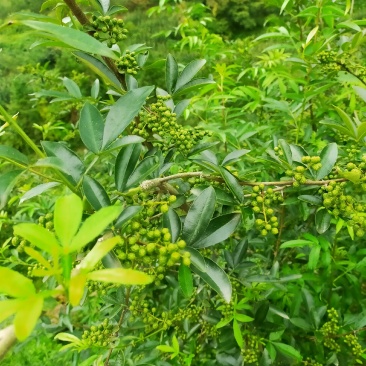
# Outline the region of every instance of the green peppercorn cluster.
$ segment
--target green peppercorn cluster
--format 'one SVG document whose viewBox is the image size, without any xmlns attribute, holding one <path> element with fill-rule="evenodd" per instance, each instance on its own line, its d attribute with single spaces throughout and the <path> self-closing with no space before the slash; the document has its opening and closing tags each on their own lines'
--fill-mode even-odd
<svg viewBox="0 0 366 366">
<path fill-rule="evenodd" d="M 320 330 L 323 335 L 324 339 L 324 346 L 336 352 L 340 352 L 340 345 L 336 342 L 335 337 L 338 334 L 339 330 L 339 317 L 337 312 L 334 308 L 330 308 L 332 309 L 327 310 L 328 317 L 328 321 L 322 326 L 321 330 Z"/>
<path fill-rule="evenodd" d="M 117 331 L 117 327 L 110 323 L 107 317 L 102 323 L 98 325 L 94 325 L 90 327 L 90 330 L 85 330 L 82 335 L 82 339 L 84 343 L 85 343 L 89 346 L 100 347 L 110 347 L 110 343 L 114 340 L 116 331 Z"/>
<path fill-rule="evenodd" d="M 351 349 L 352 355 L 357 358 L 361 357 L 361 356 L 365 351 L 360 344 L 356 335 L 354 334 L 348 334 L 344 336 L 344 341 Z"/>
<path fill-rule="evenodd" d="M 301 184 L 305 184 L 307 179 L 306 178 L 305 174 L 310 171 L 314 171 L 315 172 L 319 170 L 322 166 L 321 162 L 320 164 L 321 158 L 318 156 L 304 156 L 303 155 L 302 160 L 303 165 L 300 165 L 296 167 L 292 170 L 288 170 L 286 171 L 286 175 L 293 178 L 294 179 L 293 186 L 298 188 Z"/>
<path fill-rule="evenodd" d="M 336 217 L 341 217 L 346 220 L 348 226 L 352 227 L 357 237 L 361 237 L 364 236 L 366 228 L 366 218 L 364 217 L 365 205 L 358 201 L 356 197 L 350 195 L 346 193 L 347 186 L 347 182 L 341 182 L 331 181 L 328 185 L 321 187 L 320 192 L 322 195 L 324 207 Z M 349 163 L 349 168 L 353 170 L 353 163 Z"/>
<path fill-rule="evenodd" d="M 259 353 L 261 345 L 261 339 L 257 335 L 251 334 L 247 334 L 244 338 L 244 343 L 245 345 L 241 352 L 243 356 L 244 360 L 246 364 L 257 365 L 259 364 Z"/>
<path fill-rule="evenodd" d="M 264 184 L 260 184 L 253 187 L 252 193 L 251 195 L 252 199 L 251 204 L 253 212 L 257 214 L 257 218 L 255 222 L 256 228 L 261 231 L 261 235 L 266 236 L 269 232 L 275 235 L 278 234 L 278 220 L 275 214 L 275 210 L 270 206 L 274 203 L 283 202 L 283 197 L 280 192 L 274 191 L 274 188 L 267 188 L 266 190 Z"/>
<path fill-rule="evenodd" d="M 100 41 L 107 41 L 107 44 L 110 48 L 114 44 L 127 38 L 128 30 L 124 26 L 124 21 L 121 19 L 114 19 L 109 16 L 99 16 L 93 15 L 91 24 L 94 37 Z"/>
<path fill-rule="evenodd" d="M 30 277 L 35 277 L 42 276 L 42 278 L 44 274 L 42 272 L 47 269 L 46 268 L 45 266 L 39 263 L 36 263 L 28 267 L 27 270 L 27 276 Z"/>
<path fill-rule="evenodd" d="M 307 358 L 307 359 L 302 361 L 302 364 L 305 366 L 322 366 L 324 365 L 320 363 L 315 361 L 315 360 L 310 359 L 312 358 Z"/>
<path fill-rule="evenodd" d="M 205 137 L 210 135 L 210 132 L 197 128 L 186 129 L 179 125 L 176 120 L 176 113 L 172 112 L 163 102 L 172 98 L 169 96 L 157 96 L 157 102 L 150 105 L 150 112 L 144 111 L 140 112 L 138 121 L 137 119 L 132 126 L 132 134 L 139 135 L 147 139 L 152 133 L 160 136 L 162 140 L 153 141 L 157 145 L 164 151 L 174 147 L 184 154 L 188 153 L 191 149 L 194 146 Z"/>
<path fill-rule="evenodd" d="M 117 63 L 115 63 L 120 74 L 125 74 L 136 75 L 139 70 L 141 69 L 138 65 L 136 53 L 127 50 L 124 55 L 120 57 L 121 58 L 115 62 Z"/>
<path fill-rule="evenodd" d="M 224 319 L 228 319 L 232 317 L 234 311 L 233 304 L 234 303 L 225 303 L 216 308 L 221 312 L 222 316 Z"/>
<path fill-rule="evenodd" d="M 53 231 L 54 226 L 53 219 L 53 213 L 48 213 L 45 215 L 43 215 L 38 218 L 38 224 L 43 227 L 50 231 Z"/>
<path fill-rule="evenodd" d="M 24 247 L 31 245 L 27 241 L 18 236 L 13 236 L 10 242 L 12 246 L 14 246 L 19 253 L 21 253 L 24 251 Z"/>
</svg>

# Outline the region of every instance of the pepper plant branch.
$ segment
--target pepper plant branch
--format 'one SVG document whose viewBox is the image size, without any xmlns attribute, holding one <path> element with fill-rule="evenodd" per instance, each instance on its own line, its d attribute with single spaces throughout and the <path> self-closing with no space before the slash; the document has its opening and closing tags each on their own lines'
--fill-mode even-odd
<svg viewBox="0 0 366 366">
<path fill-rule="evenodd" d="M 198 177 L 209 180 L 220 181 L 224 181 L 222 178 L 217 176 L 206 174 L 202 172 L 188 172 L 184 173 L 180 173 L 168 176 L 144 181 L 139 185 L 142 190 L 148 190 L 156 187 L 168 181 L 181 178 L 187 178 Z M 293 185 L 294 180 L 288 180 L 286 181 L 259 182 L 239 181 L 239 184 L 243 186 L 256 186 L 260 184 L 267 186 L 282 186 L 284 187 Z M 318 180 L 307 180 L 303 185 L 326 185 L 332 182 L 343 182 L 348 180 L 344 178 L 336 178 L 338 179 Z M 278 188 L 278 190 L 282 190 L 284 188 Z"/>
<path fill-rule="evenodd" d="M 75 0 L 64 0 L 64 1 L 69 8 L 73 14 L 75 16 L 82 26 L 86 26 L 90 24 L 89 20 L 86 16 L 83 11 L 76 2 Z M 110 58 L 103 56 L 102 57 L 108 67 L 115 75 L 121 84 L 124 89 L 126 89 L 126 82 L 124 74 L 120 74 L 116 66 Z"/>
</svg>

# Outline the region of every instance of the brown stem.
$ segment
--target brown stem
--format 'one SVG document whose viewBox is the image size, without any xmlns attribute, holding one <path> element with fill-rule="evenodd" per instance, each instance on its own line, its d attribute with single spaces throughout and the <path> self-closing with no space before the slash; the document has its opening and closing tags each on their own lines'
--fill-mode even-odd
<svg viewBox="0 0 366 366">
<path fill-rule="evenodd" d="M 127 312 L 130 296 L 131 289 L 129 286 L 126 291 L 126 293 L 124 309 L 123 309 L 118 323 L 117 326 L 116 336 L 118 336 L 118 333 L 122 325 L 125 315 Z M 109 351 L 105 362 L 104 365 L 104 366 L 108 366 L 109 365 L 109 361 L 112 354 L 114 348 L 112 346 Z"/>
</svg>

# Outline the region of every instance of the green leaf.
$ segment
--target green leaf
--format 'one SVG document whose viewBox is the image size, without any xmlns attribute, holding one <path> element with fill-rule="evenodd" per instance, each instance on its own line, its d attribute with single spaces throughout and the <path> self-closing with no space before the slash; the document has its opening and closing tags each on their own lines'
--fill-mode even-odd
<svg viewBox="0 0 366 366">
<path fill-rule="evenodd" d="M 62 245 L 62 246 L 67 247 L 70 245 L 72 239 L 77 232 L 81 223 L 83 211 L 83 203 L 81 199 L 75 193 L 70 195 L 64 196 L 57 199 L 55 206 L 54 215 L 54 227 L 56 234 Z"/>
<path fill-rule="evenodd" d="M 179 236 L 181 231 L 182 227 L 181 221 L 178 214 L 176 213 L 174 209 L 170 208 L 169 208 L 168 212 L 163 215 L 163 227 L 164 227 L 168 228 L 172 237 L 171 239 L 172 243 L 175 243 Z"/>
<path fill-rule="evenodd" d="M 324 209 L 325 210 L 320 210 L 316 212 L 315 219 L 316 229 L 319 234 L 321 234 L 325 233 L 328 229 L 330 225 L 332 216 L 328 213 L 328 211 Z"/>
<path fill-rule="evenodd" d="M 118 89 L 121 89 L 121 84 L 115 74 L 101 61 L 97 59 L 90 55 L 86 54 L 82 52 L 74 52 L 75 56 L 77 57 L 94 72 L 98 75 L 109 85 L 111 84 Z"/>
<path fill-rule="evenodd" d="M 43 266 L 47 269 L 49 270 L 52 268 L 50 263 L 36 250 L 30 247 L 24 247 L 24 252 L 29 256 L 37 261 Z"/>
<path fill-rule="evenodd" d="M 9 268 L 5 267 L 0 267 L 0 278 L 2 279 L 0 282 L 0 294 L 4 294 L 9 296 L 23 298 L 34 295 L 36 291 L 32 281 L 27 278 L 21 274 Z"/>
<path fill-rule="evenodd" d="M 236 313 L 235 315 L 235 319 L 240 322 L 251 322 L 255 319 L 251 317 L 244 314 Z"/>
<path fill-rule="evenodd" d="M 111 204 L 109 197 L 107 193 L 101 184 L 93 178 L 86 175 L 83 179 L 83 190 L 86 197 L 88 201 L 95 210 L 99 210 L 103 207 L 110 206 Z"/>
<path fill-rule="evenodd" d="M 106 14 L 108 12 L 110 5 L 110 0 L 97 0 L 100 5 L 102 9 L 104 14 Z"/>
<path fill-rule="evenodd" d="M 183 230 L 182 235 L 184 240 L 190 245 L 200 238 L 205 231 L 212 217 L 215 210 L 215 192 L 212 187 L 208 187 L 196 198 L 189 210 L 184 222 Z"/>
<path fill-rule="evenodd" d="M 294 348 L 293 347 L 283 343 L 273 342 L 272 343 L 279 352 L 288 357 L 294 359 L 298 361 L 302 361 L 302 357 L 300 353 Z"/>
<path fill-rule="evenodd" d="M 132 144 L 138 144 L 144 141 L 145 141 L 142 137 L 134 135 L 130 135 L 126 136 L 122 136 L 124 137 L 118 139 L 108 147 L 108 149 L 103 152 L 109 152 L 116 149 L 120 149 L 122 147 Z"/>
<path fill-rule="evenodd" d="M 70 278 L 69 287 L 69 300 L 72 306 L 78 306 L 83 296 L 85 290 L 87 279 L 87 274 L 85 273 L 80 273 Z"/>
<path fill-rule="evenodd" d="M 234 317 L 233 326 L 234 337 L 237 343 L 241 350 L 243 348 L 244 344 L 243 336 L 242 335 L 239 324 L 235 318 Z"/>
<path fill-rule="evenodd" d="M 98 78 L 93 82 L 91 89 L 91 91 L 90 93 L 92 98 L 97 99 L 99 94 L 100 88 L 100 82 Z"/>
<path fill-rule="evenodd" d="M 191 100 L 189 99 L 185 99 L 176 104 L 176 105 L 174 109 L 174 113 L 176 113 L 176 116 L 177 118 L 181 116 L 184 111 L 189 105 Z"/>
<path fill-rule="evenodd" d="M 60 183 L 56 182 L 51 182 L 47 183 L 41 184 L 31 189 L 24 194 L 21 198 L 19 202 L 19 204 L 20 204 L 32 198 L 37 196 L 50 189 L 60 185 Z"/>
<path fill-rule="evenodd" d="M 178 97 L 182 95 L 183 94 L 195 91 L 201 88 L 202 86 L 212 84 L 213 87 L 215 83 L 216 85 L 216 82 L 210 79 L 206 78 L 198 78 L 191 81 L 178 89 L 177 88 L 173 94 L 174 97 Z"/>
<path fill-rule="evenodd" d="M 232 193 L 236 198 L 239 202 L 243 202 L 244 197 L 243 190 L 236 178 L 226 169 L 222 167 L 219 167 L 219 170 L 226 184 Z"/>
<path fill-rule="evenodd" d="M 193 293 L 193 279 L 192 274 L 190 268 L 182 264 L 181 264 L 179 268 L 178 276 L 179 284 L 184 296 L 187 298 L 191 297 Z"/>
<path fill-rule="evenodd" d="M 228 154 L 223 160 L 221 164 L 223 166 L 228 165 L 236 161 L 242 157 L 244 155 L 250 152 L 250 150 L 244 149 L 239 149 L 241 150 L 236 150 Z"/>
<path fill-rule="evenodd" d="M 361 98 L 365 103 L 366 101 L 366 89 L 362 87 L 358 86 L 352 86 L 354 90 Z"/>
<path fill-rule="evenodd" d="M 1 145 L 0 146 L 0 158 L 10 162 L 12 163 L 16 163 L 24 165 L 28 165 L 29 162 L 27 156 L 26 156 L 17 150 L 9 146 Z"/>
<path fill-rule="evenodd" d="M 136 89 L 135 89 L 128 92 L 117 101 L 111 108 L 107 116 L 104 128 L 102 148 L 104 149 L 117 138 L 137 115 L 144 104 L 147 97 L 150 95 L 154 88 L 153 86 L 148 86 Z"/>
<path fill-rule="evenodd" d="M 308 268 L 310 270 L 315 270 L 320 256 L 320 250 L 321 250 L 320 246 L 314 246 L 311 250 L 309 255 Z"/>
<path fill-rule="evenodd" d="M 115 224 L 115 227 L 118 228 L 122 228 L 128 221 L 139 213 L 144 208 L 141 206 L 136 206 L 129 206 L 124 209 L 121 214 L 118 218 Z"/>
<path fill-rule="evenodd" d="M 156 347 L 156 349 L 162 352 L 167 353 L 175 353 L 175 349 L 173 347 L 166 345 L 160 345 Z"/>
<path fill-rule="evenodd" d="M 200 271 L 205 272 L 206 268 L 206 263 L 204 258 L 197 250 L 190 247 L 185 248 L 185 250 L 189 252 L 191 255 L 191 261 L 192 265 L 193 265 L 200 270 Z"/>
<path fill-rule="evenodd" d="M 8 172 L 1 175 L 0 176 L 0 209 L 4 208 L 7 203 L 8 199 L 9 196 L 13 188 L 16 183 L 19 176 L 23 171 L 24 170 L 13 170 Z"/>
<path fill-rule="evenodd" d="M 366 122 L 364 122 L 360 124 L 357 128 L 357 141 L 361 141 L 366 135 Z"/>
<path fill-rule="evenodd" d="M 202 248 L 211 246 L 221 242 L 227 239 L 235 230 L 237 226 L 241 219 L 241 214 L 232 214 L 222 215 L 212 219 L 207 228 L 201 237 L 197 241 L 192 243 L 192 246 L 196 248 Z"/>
<path fill-rule="evenodd" d="M 232 294 L 232 286 L 230 281 L 226 273 L 213 261 L 205 257 L 205 270 L 204 272 L 195 266 L 194 262 L 192 261 L 193 267 L 192 265 L 192 270 L 196 273 L 213 289 L 228 303 L 230 303 Z"/>
<path fill-rule="evenodd" d="M 44 149 L 48 157 L 55 157 L 59 160 L 49 160 L 50 166 L 54 165 L 66 174 L 71 177 L 74 183 L 78 183 L 85 169 L 83 162 L 80 159 L 75 153 L 63 144 L 59 142 L 43 141 L 42 140 L 41 144 Z M 47 165 L 47 162 L 45 159 L 40 159 L 45 161 Z M 41 166 L 41 163 L 35 164 Z"/>
<path fill-rule="evenodd" d="M 41 314 L 43 306 L 44 300 L 41 295 L 34 295 L 23 301 L 15 316 L 14 320 L 15 334 L 17 338 L 21 341 L 25 340 L 32 332 Z"/>
<path fill-rule="evenodd" d="M 82 95 L 80 89 L 76 83 L 72 80 L 66 77 L 64 77 L 60 79 L 62 80 L 65 87 L 70 95 L 75 98 L 82 98 Z"/>
<path fill-rule="evenodd" d="M 319 196 L 307 195 L 301 195 L 297 197 L 299 198 L 298 199 L 302 201 L 306 202 L 310 204 L 318 206 L 322 205 L 322 200 Z"/>
<path fill-rule="evenodd" d="M 223 327 L 229 324 L 233 319 L 233 315 L 232 315 L 227 318 L 222 319 L 217 323 L 216 323 L 215 327 L 218 329 Z"/>
<path fill-rule="evenodd" d="M 152 173 L 159 168 L 160 164 L 159 165 L 159 160 L 157 156 L 148 156 L 142 160 L 137 166 L 133 172 L 129 177 L 126 184 L 126 189 L 129 189 L 137 186 L 146 178 Z"/>
<path fill-rule="evenodd" d="M 298 239 L 296 240 L 291 240 L 284 243 L 280 246 L 281 249 L 288 248 L 301 248 L 305 246 L 310 246 L 310 247 L 314 246 L 314 242 L 308 240 Z"/>
<path fill-rule="evenodd" d="M 16 313 L 21 305 L 22 304 L 22 300 L 18 299 L 13 299 L 11 300 L 6 300 L 0 301 L 0 323 L 1 323 L 9 317 Z"/>
<path fill-rule="evenodd" d="M 288 164 L 292 165 L 292 152 L 290 146 L 285 140 L 281 139 L 279 139 L 278 142 L 278 144 L 281 148 L 283 152 L 284 156 L 285 159 Z"/>
<path fill-rule="evenodd" d="M 82 342 L 79 338 L 72 334 L 61 332 L 63 333 L 59 333 L 53 338 L 56 340 L 64 341 L 65 342 L 76 343 L 80 343 Z"/>
<path fill-rule="evenodd" d="M 147 274 L 143 272 L 131 269 L 119 268 L 114 268 L 112 269 L 105 269 L 92 272 L 87 275 L 88 279 L 96 281 L 121 284 L 126 285 L 145 285 L 150 283 L 153 281 L 153 277 L 152 277 Z"/>
<path fill-rule="evenodd" d="M 353 138 L 356 138 L 356 127 L 354 122 L 351 117 L 347 116 L 349 115 L 339 108 L 333 105 L 334 109 L 336 110 L 338 114 L 341 118 L 346 126 L 347 129 Z"/>
<path fill-rule="evenodd" d="M 100 42 L 91 36 L 84 32 L 70 28 L 66 26 L 62 26 L 50 23 L 43 22 L 30 20 L 24 20 L 19 22 L 34 29 L 44 32 L 44 35 L 50 38 L 55 39 L 75 49 L 89 53 L 108 57 L 117 60 L 118 56 L 109 48 L 105 44 Z"/>
<path fill-rule="evenodd" d="M 89 271 L 93 269 L 104 256 L 108 253 L 118 244 L 122 243 L 121 237 L 117 236 L 111 238 L 100 241 L 99 240 L 92 249 L 80 263 L 80 269 L 84 269 Z"/>
<path fill-rule="evenodd" d="M 321 124 L 329 126 L 340 132 L 340 133 L 350 137 L 353 138 L 355 138 L 353 132 L 349 130 L 345 127 L 335 122 L 330 121 L 326 120 L 320 122 Z"/>
<path fill-rule="evenodd" d="M 14 234 L 18 236 L 22 237 L 29 242 L 43 251 L 47 252 L 54 256 L 58 254 L 61 249 L 59 244 L 55 237 L 51 232 L 44 228 L 36 224 L 32 223 L 22 223 L 14 226 Z"/>
<path fill-rule="evenodd" d="M 200 70 L 205 64 L 207 60 L 201 59 L 199 60 L 195 60 L 189 63 L 183 70 L 181 74 L 180 74 L 175 86 L 174 91 L 175 92 L 180 88 L 182 87 L 192 80 L 193 78 Z"/>
<path fill-rule="evenodd" d="M 131 144 L 121 149 L 116 159 L 115 168 L 115 182 L 117 190 L 121 192 L 125 191 L 127 186 L 127 182 L 129 178 L 133 172 L 139 159 L 142 147 L 142 144 Z"/>
<path fill-rule="evenodd" d="M 77 234 L 73 238 L 69 252 L 77 251 L 93 240 L 102 233 L 104 229 L 114 221 L 120 214 L 122 210 L 122 206 L 110 206 L 108 207 L 104 207 L 89 217 L 85 220 Z"/>
<path fill-rule="evenodd" d="M 291 318 L 290 321 L 293 324 L 297 327 L 304 330 L 308 332 L 309 331 L 312 329 L 311 324 L 310 326 L 309 322 L 304 319 L 300 318 Z"/>
<path fill-rule="evenodd" d="M 178 76 L 178 65 L 176 61 L 172 55 L 168 54 L 166 62 L 166 85 L 168 93 L 171 94 L 176 84 Z"/>
<path fill-rule="evenodd" d="M 331 143 L 324 147 L 320 154 L 321 162 L 322 166 L 321 167 L 316 173 L 316 179 L 318 180 L 322 179 L 329 174 L 332 170 L 337 160 L 338 156 L 338 148 L 336 143 Z"/>
<path fill-rule="evenodd" d="M 79 128 L 80 136 L 84 144 L 88 149 L 96 154 L 100 152 L 102 144 L 103 139 L 103 135 L 104 125 L 103 118 L 98 109 L 94 106 L 88 103 L 86 103 L 82 109 L 80 115 Z"/>
</svg>

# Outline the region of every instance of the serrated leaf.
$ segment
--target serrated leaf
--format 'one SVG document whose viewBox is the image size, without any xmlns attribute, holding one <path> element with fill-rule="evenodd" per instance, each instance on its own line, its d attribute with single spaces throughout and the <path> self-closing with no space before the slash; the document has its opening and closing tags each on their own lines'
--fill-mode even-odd
<svg viewBox="0 0 366 366">
<path fill-rule="evenodd" d="M 60 183 L 58 182 L 51 182 L 47 183 L 41 184 L 31 189 L 24 194 L 21 198 L 19 202 L 19 204 L 20 204 L 30 199 L 39 195 L 48 190 L 60 185 Z"/>
<path fill-rule="evenodd" d="M 215 218 L 210 222 L 207 228 L 201 237 L 195 242 L 191 245 L 196 248 L 203 248 L 211 246 L 221 242 L 227 239 L 235 230 L 241 219 L 241 214 L 228 214 L 226 215 L 222 215 Z"/>
<path fill-rule="evenodd" d="M 230 281 L 226 273 L 213 261 L 205 257 L 205 271 L 200 271 L 194 264 L 191 269 L 196 273 L 213 289 L 228 303 L 231 301 L 232 291 L 232 286 Z"/>
<path fill-rule="evenodd" d="M 0 282 L 0 294 L 4 294 L 12 297 L 16 297 L 23 298 L 34 295 L 36 291 L 32 281 L 27 278 L 21 274 L 9 268 L 5 267 L 0 267 L 0 278 L 2 279 Z"/>
<path fill-rule="evenodd" d="M 17 338 L 21 341 L 25 340 L 32 332 L 41 314 L 43 306 L 44 298 L 40 295 L 35 295 L 30 297 L 23 301 L 15 316 L 14 320 L 15 334 Z"/>
<path fill-rule="evenodd" d="M 187 298 L 191 297 L 193 293 L 193 279 L 192 274 L 190 268 L 186 266 L 182 263 L 179 268 L 178 277 L 179 284 L 184 296 Z"/>
<path fill-rule="evenodd" d="M 94 106 L 86 102 L 80 113 L 79 130 L 81 138 L 84 144 L 88 149 L 96 154 L 100 152 L 102 144 L 103 139 L 103 135 L 104 125 L 103 118 L 98 109 Z"/>
<path fill-rule="evenodd" d="M 100 235 L 106 227 L 112 223 L 120 214 L 122 210 L 122 206 L 111 206 L 107 207 L 104 207 L 86 219 L 78 232 L 74 237 L 69 248 L 69 252 L 77 251 Z"/>
<path fill-rule="evenodd" d="M 104 128 L 102 148 L 104 149 L 116 139 L 125 129 L 136 116 L 144 104 L 147 97 L 150 95 L 154 88 L 153 86 L 147 86 L 141 88 L 135 89 L 128 92 L 119 99 L 111 108 L 107 116 Z"/>
<path fill-rule="evenodd" d="M 97 181 L 93 178 L 85 175 L 83 179 L 83 190 L 86 197 L 88 201 L 95 210 L 99 210 L 103 207 L 110 206 L 111 204 L 109 197 L 103 186 Z"/>
<path fill-rule="evenodd" d="M 56 234 L 61 243 L 64 247 L 68 247 L 73 237 L 77 232 L 81 223 L 83 211 L 83 203 L 81 199 L 75 194 L 65 196 L 58 198 L 55 205 L 54 216 L 54 226 Z"/>
<path fill-rule="evenodd" d="M 219 167 L 219 170 L 226 184 L 232 193 L 236 198 L 239 202 L 243 202 L 244 197 L 243 190 L 241 186 L 235 177 L 226 169 L 222 167 Z"/>
<path fill-rule="evenodd" d="M 331 172 L 337 160 L 338 156 L 338 148 L 336 143 L 331 143 L 324 147 L 320 154 L 321 162 L 322 165 L 320 169 L 316 172 L 316 179 L 318 180 L 322 179 Z"/>
<path fill-rule="evenodd" d="M 104 282 L 121 284 L 126 285 L 145 285 L 151 283 L 154 278 L 145 273 L 140 271 L 130 269 L 120 268 L 114 268 L 112 269 L 106 269 L 90 272 L 87 276 L 89 280 Z"/>
<path fill-rule="evenodd" d="M 179 236 L 181 231 L 182 227 L 181 221 L 178 215 L 173 208 L 169 208 L 169 211 L 163 215 L 163 227 L 168 228 L 170 233 L 172 237 L 171 239 L 172 243 L 175 243 Z"/>
<path fill-rule="evenodd" d="M 14 226 L 14 234 L 23 238 L 28 241 L 35 246 L 44 251 L 54 256 L 58 254 L 61 249 L 59 244 L 55 237 L 51 232 L 44 228 L 36 224 L 32 223 L 22 223 Z"/>
<path fill-rule="evenodd" d="M 47 22 L 43 22 L 30 20 L 23 20 L 18 22 L 37 30 L 42 31 L 45 36 L 55 39 L 75 49 L 89 53 L 108 57 L 117 60 L 118 56 L 105 44 L 100 42 L 91 36 L 84 32 L 64 26 L 59 25 Z"/>
<path fill-rule="evenodd" d="M 200 238 L 205 231 L 212 217 L 215 210 L 215 192 L 212 187 L 208 187 L 197 197 L 190 208 L 186 217 L 184 223 L 182 234 L 184 240 L 190 245 Z"/>
<path fill-rule="evenodd" d="M 0 146 L 0 159 L 3 159 L 13 163 L 13 162 L 21 164 L 26 166 L 29 162 L 27 156 L 23 154 L 14 148 L 9 146 L 1 145 Z"/>
</svg>

